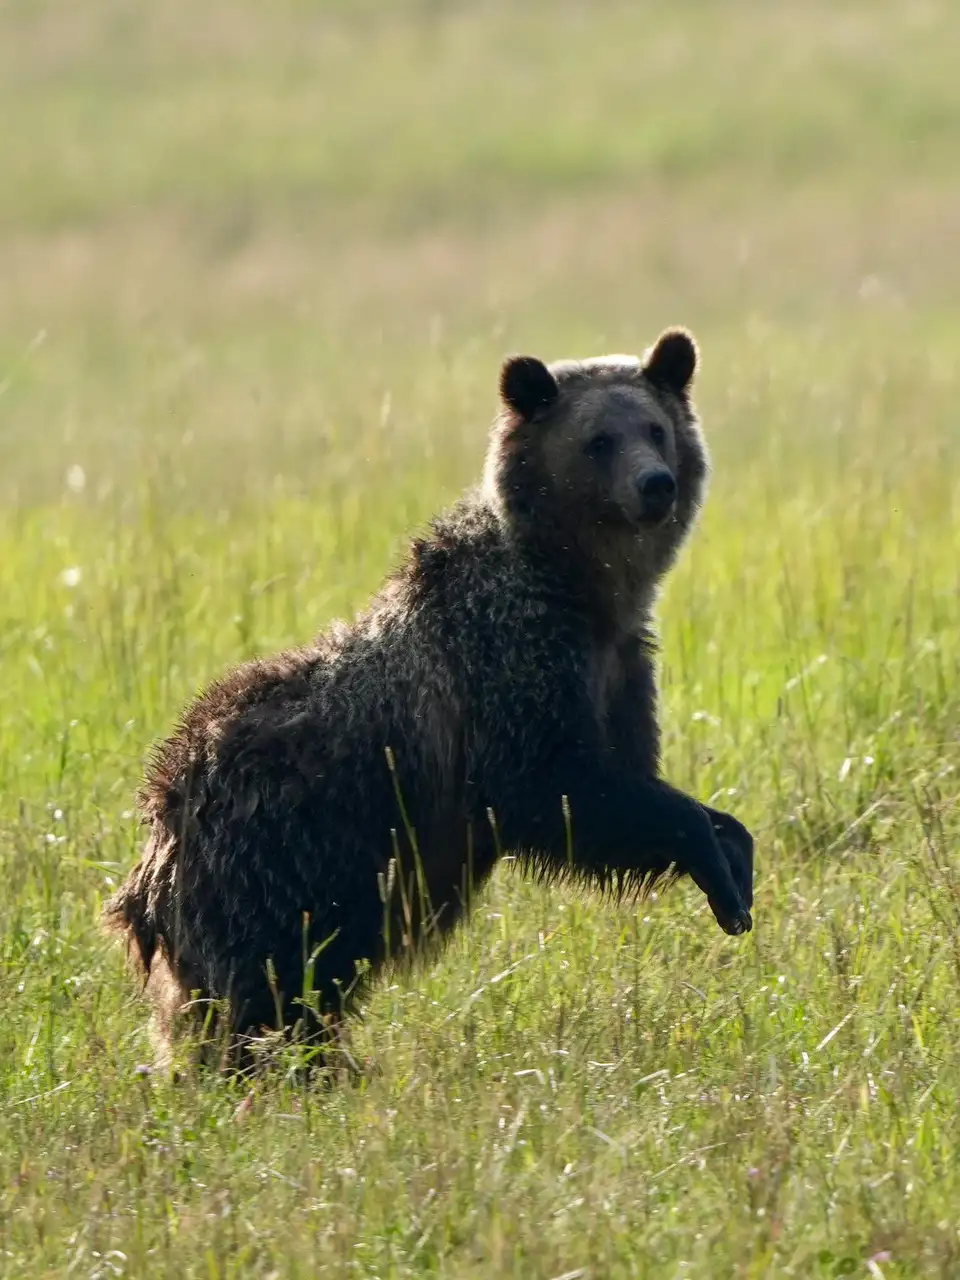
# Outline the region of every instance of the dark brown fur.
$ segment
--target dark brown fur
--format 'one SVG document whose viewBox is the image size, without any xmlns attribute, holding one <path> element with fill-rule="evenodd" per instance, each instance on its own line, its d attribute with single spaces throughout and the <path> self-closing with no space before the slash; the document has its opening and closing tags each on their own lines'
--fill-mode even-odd
<svg viewBox="0 0 960 1280">
<path fill-rule="evenodd" d="M 660 780 L 652 612 L 657 586 L 695 520 L 707 479 L 707 454 L 688 392 L 697 354 L 689 335 L 670 330 L 642 362 L 626 357 L 546 366 L 530 358 L 506 362 L 483 485 L 439 519 L 353 627 L 341 624 L 311 645 L 240 666 L 197 698 L 152 759 L 139 802 L 150 833 L 143 856 L 107 909 L 108 922 L 126 938 L 155 1000 L 161 1037 L 167 1044 L 180 1011 L 224 1001 L 228 1035 L 248 1033 L 340 1011 L 362 960 L 374 966 L 450 929 L 503 850 L 516 852 L 541 875 L 572 874 L 605 886 L 639 891 L 667 875 L 689 873 L 706 893 L 721 926 L 734 934 L 750 927 L 753 841 L 736 819 L 697 804 Z M 661 488 L 675 484 L 675 502 L 662 519 L 649 516 L 654 472 Z M 320 946 L 313 969 L 314 1015 L 303 1005 L 304 957 Z"/>
</svg>

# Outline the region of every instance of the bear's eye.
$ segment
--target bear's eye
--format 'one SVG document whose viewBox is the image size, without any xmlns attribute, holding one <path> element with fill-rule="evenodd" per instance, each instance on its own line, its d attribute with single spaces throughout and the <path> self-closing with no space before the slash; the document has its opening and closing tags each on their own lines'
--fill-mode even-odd
<svg viewBox="0 0 960 1280">
<path fill-rule="evenodd" d="M 657 448 L 661 448 L 666 443 L 666 434 L 665 429 L 659 424 L 655 423 L 650 426 L 650 437 L 652 442 Z"/>
<path fill-rule="evenodd" d="M 612 454 L 614 446 L 614 437 L 606 432 L 601 432 L 590 439 L 584 447 L 585 451 L 589 457 L 598 460 L 607 458 Z"/>
</svg>

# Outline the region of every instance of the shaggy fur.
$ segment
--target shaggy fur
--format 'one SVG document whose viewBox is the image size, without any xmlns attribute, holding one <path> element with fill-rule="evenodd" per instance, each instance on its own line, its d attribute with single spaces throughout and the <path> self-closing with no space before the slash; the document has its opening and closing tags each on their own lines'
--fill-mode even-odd
<svg viewBox="0 0 960 1280">
<path fill-rule="evenodd" d="M 364 960 L 375 966 L 451 929 L 503 850 L 515 852 L 542 875 L 583 877 L 603 887 L 641 891 L 665 876 L 688 873 L 707 896 L 718 922 L 730 934 L 751 928 L 753 845 L 737 820 L 699 804 L 660 780 L 651 612 L 657 586 L 695 520 L 707 479 L 708 457 L 688 392 L 698 356 L 690 335 L 673 329 L 641 360 L 626 356 L 551 365 L 521 357 L 506 362 L 483 483 L 414 542 L 408 559 L 352 627 L 340 624 L 311 645 L 240 666 L 197 698 L 153 756 L 139 802 L 150 833 L 142 858 L 107 908 L 108 922 L 125 936 L 156 1003 L 161 1036 L 168 1039 L 178 1011 L 222 1001 L 230 1036 L 310 1018 L 303 1002 L 305 959 L 313 955 L 314 1016 L 339 1012 Z"/>
</svg>

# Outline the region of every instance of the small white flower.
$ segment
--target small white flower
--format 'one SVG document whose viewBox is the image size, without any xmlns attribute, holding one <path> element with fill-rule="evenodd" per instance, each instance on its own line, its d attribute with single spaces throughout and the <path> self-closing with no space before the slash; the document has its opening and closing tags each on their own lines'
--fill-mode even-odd
<svg viewBox="0 0 960 1280">
<path fill-rule="evenodd" d="M 81 493 L 85 489 L 87 481 L 86 474 L 83 467 L 78 464 L 73 464 L 68 470 L 66 474 L 66 485 L 73 493 Z"/>
<path fill-rule="evenodd" d="M 60 581 L 65 587 L 73 588 L 79 585 L 82 579 L 82 569 L 78 566 L 73 566 L 64 569 L 60 575 Z"/>
</svg>

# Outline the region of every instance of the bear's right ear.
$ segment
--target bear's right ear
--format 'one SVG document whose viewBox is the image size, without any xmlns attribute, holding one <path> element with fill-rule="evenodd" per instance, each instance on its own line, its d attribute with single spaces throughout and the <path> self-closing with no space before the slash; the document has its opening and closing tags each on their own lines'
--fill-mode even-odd
<svg viewBox="0 0 960 1280">
<path fill-rule="evenodd" d="M 651 382 L 680 396 L 686 396 L 699 363 L 699 353 L 695 339 L 686 329 L 675 327 L 664 331 L 650 350 L 646 352 L 643 361 L 643 372 Z"/>
<path fill-rule="evenodd" d="M 554 403 L 559 394 L 559 387 L 554 377 L 544 363 L 535 357 L 515 356 L 506 360 L 502 366 L 500 378 L 500 393 L 505 404 L 528 422 L 537 411 Z"/>
</svg>

